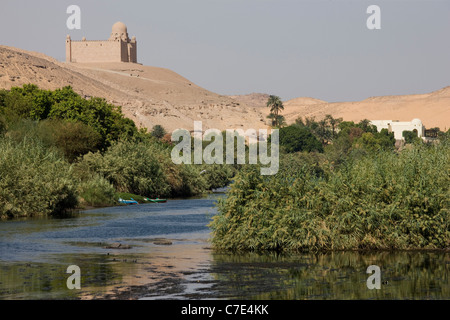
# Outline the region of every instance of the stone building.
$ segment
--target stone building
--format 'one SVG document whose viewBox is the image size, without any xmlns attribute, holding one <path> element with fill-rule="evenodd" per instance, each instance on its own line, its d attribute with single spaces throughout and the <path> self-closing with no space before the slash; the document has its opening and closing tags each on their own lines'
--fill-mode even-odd
<svg viewBox="0 0 450 320">
<path fill-rule="evenodd" d="M 404 140 L 403 135 L 403 131 L 411 131 L 416 132 L 419 139 L 424 137 L 425 128 L 422 123 L 420 119 L 414 119 L 410 122 L 401 122 L 397 120 L 374 120 L 370 121 L 373 126 L 374 124 L 377 128 L 377 131 L 381 131 L 381 129 L 386 129 L 390 132 L 393 132 L 396 140 Z"/>
<path fill-rule="evenodd" d="M 118 22 L 113 25 L 111 35 L 108 40 L 87 40 L 83 37 L 82 41 L 77 41 L 71 40 L 69 34 L 66 39 L 66 62 L 77 62 L 81 63 L 92 62 L 126 62 L 137 63 L 137 44 L 136 37 L 129 38 L 126 25 L 121 22 Z"/>
</svg>

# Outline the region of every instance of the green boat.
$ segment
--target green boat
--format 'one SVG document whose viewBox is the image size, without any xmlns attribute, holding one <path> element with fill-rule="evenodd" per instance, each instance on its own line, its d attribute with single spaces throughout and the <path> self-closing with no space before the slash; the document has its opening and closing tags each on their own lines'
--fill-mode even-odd
<svg viewBox="0 0 450 320">
<path fill-rule="evenodd" d="M 163 203 L 167 202 L 167 199 L 158 199 L 160 198 L 153 199 L 145 198 L 145 200 L 150 202 L 157 203 Z"/>
</svg>

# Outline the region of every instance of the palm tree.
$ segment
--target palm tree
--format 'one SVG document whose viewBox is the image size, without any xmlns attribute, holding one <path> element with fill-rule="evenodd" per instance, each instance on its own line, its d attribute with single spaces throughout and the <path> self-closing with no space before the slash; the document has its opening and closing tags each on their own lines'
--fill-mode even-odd
<svg viewBox="0 0 450 320">
<path fill-rule="evenodd" d="M 267 117 L 269 119 L 271 119 L 271 125 L 274 127 L 281 127 L 285 125 L 286 125 L 286 121 L 284 116 L 280 114 L 276 116 L 275 115 L 275 114 L 271 112 Z"/>
<path fill-rule="evenodd" d="M 275 127 L 278 127 L 280 123 L 280 119 L 281 119 L 279 114 L 281 110 L 284 110 L 284 107 L 280 97 L 274 95 L 270 95 L 268 101 L 267 100 L 267 105 L 270 109 L 270 113 L 269 117 L 273 118 L 272 119 L 272 122 Z"/>
<path fill-rule="evenodd" d="M 337 129 L 339 125 L 343 120 L 343 118 L 334 118 L 329 114 L 328 113 L 325 117 L 325 119 L 331 127 L 332 135 L 333 140 L 336 137 L 337 133 Z"/>
</svg>

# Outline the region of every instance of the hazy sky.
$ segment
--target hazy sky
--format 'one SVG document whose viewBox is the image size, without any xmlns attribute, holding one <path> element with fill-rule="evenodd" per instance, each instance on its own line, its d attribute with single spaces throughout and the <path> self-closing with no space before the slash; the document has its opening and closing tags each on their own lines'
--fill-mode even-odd
<svg viewBox="0 0 450 320">
<path fill-rule="evenodd" d="M 305 96 L 331 101 L 361 100 L 371 96 L 397 94 L 427 93 L 450 85 L 450 0 L 430 0 L 414 1 L 406 0 L 372 1 L 358 0 L 150 0 L 143 1 L 85 0 L 0 0 L 0 44 L 41 52 L 61 60 L 65 60 L 65 38 L 68 33 L 76 41 L 85 36 L 89 40 L 105 40 L 109 38 L 111 27 L 116 21 L 123 21 L 128 27 L 129 37 L 137 36 L 139 62 L 145 65 L 169 68 L 205 88 L 220 94 L 243 94 L 257 92 L 279 95 L 283 100 Z M 67 7 L 76 3 L 81 9 L 81 30 L 70 30 L 66 27 Z M 377 4 L 381 9 L 381 30 L 369 30 L 365 24 L 369 16 L 366 12 L 368 5 Z"/>
</svg>

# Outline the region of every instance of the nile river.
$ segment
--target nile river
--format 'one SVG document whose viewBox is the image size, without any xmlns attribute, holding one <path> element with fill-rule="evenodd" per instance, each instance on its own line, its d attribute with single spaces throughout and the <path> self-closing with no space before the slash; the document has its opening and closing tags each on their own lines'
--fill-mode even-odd
<svg viewBox="0 0 450 320">
<path fill-rule="evenodd" d="M 240 254 L 216 253 L 210 248 L 208 224 L 217 212 L 213 203 L 224 194 L 213 194 L 203 198 L 172 200 L 168 202 L 106 208 L 84 211 L 68 218 L 59 219 L 49 218 L 0 221 L 0 299 L 277 299 L 281 300 L 300 299 L 450 299 L 449 271 L 450 263 L 450 253 L 422 251 L 370 252 L 365 253 L 349 252 L 280 255 L 273 253 L 260 254 L 252 253 Z M 366 268 L 371 265 L 378 265 L 381 270 L 381 288 L 368 290 Z M 65 272 L 70 265 L 79 266 L 81 273 L 81 289 L 68 290 L 67 279 L 72 275 Z"/>
</svg>

